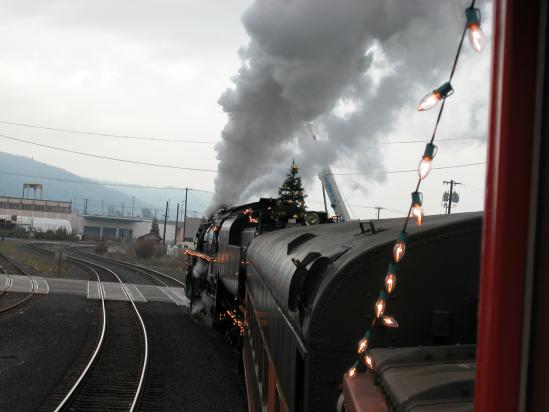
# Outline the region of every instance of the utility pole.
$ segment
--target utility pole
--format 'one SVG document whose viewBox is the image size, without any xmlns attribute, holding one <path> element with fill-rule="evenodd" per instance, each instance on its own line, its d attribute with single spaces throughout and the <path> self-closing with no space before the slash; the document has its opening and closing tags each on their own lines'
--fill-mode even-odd
<svg viewBox="0 0 549 412">
<path fill-rule="evenodd" d="M 453 189 L 455 185 L 459 185 L 462 184 L 453 180 L 449 180 L 451 181 L 443 181 L 443 184 L 448 184 L 450 185 L 449 196 L 448 201 L 447 214 L 450 214 L 451 212 L 451 208 L 453 196 Z"/>
<path fill-rule="evenodd" d="M 176 219 L 175 226 L 175 230 L 174 245 L 176 245 L 177 241 L 177 229 L 179 217 L 179 203 L 177 203 Z"/>
<path fill-rule="evenodd" d="M 183 226 L 183 237 L 182 241 L 185 242 L 186 230 L 186 224 L 187 208 L 188 190 L 187 186 L 185 189 L 185 200 L 184 207 Z"/>
<path fill-rule="evenodd" d="M 87 209 L 88 203 L 88 199 L 86 199 L 88 198 L 84 199 L 84 215 L 87 215 Z"/>
<path fill-rule="evenodd" d="M 136 197 L 132 196 L 132 204 L 131 213 L 131 217 L 133 217 L 134 213 L 134 208 L 135 198 Z"/>
<path fill-rule="evenodd" d="M 104 209 L 103 211 L 104 203 L 102 199 L 101 201 L 101 215 L 105 214 L 104 213 Z"/>
<path fill-rule="evenodd" d="M 169 201 L 166 202 L 166 207 L 164 219 L 163 240 L 162 238 L 162 242 L 164 246 L 165 245 L 166 229 L 168 215 L 168 211 Z"/>
<path fill-rule="evenodd" d="M 121 211 L 122 217 L 124 217 L 125 209 L 125 205 L 123 201 L 122 204 L 122 213 Z"/>
<path fill-rule="evenodd" d="M 381 219 L 380 218 L 380 210 L 385 209 L 382 207 L 375 207 L 373 208 L 377 210 L 377 220 Z"/>
</svg>

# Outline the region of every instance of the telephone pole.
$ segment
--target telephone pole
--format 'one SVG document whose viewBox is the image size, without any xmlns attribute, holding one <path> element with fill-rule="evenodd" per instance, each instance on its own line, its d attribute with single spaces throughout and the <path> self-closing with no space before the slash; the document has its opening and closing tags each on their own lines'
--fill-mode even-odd
<svg viewBox="0 0 549 412">
<path fill-rule="evenodd" d="M 168 215 L 168 211 L 169 201 L 166 202 L 166 207 L 164 219 L 163 240 L 162 238 L 162 242 L 164 246 L 165 245 L 166 229 Z"/>
<path fill-rule="evenodd" d="M 188 190 L 187 186 L 185 189 L 185 200 L 184 207 L 183 226 L 183 237 L 182 241 L 185 242 L 186 228 L 186 224 L 187 208 Z"/>
<path fill-rule="evenodd" d="M 380 210 L 385 209 L 382 207 L 375 207 L 373 208 L 377 210 L 377 218 L 379 221 L 380 217 Z"/>
<path fill-rule="evenodd" d="M 133 217 L 134 213 L 135 198 L 136 197 L 132 196 L 132 204 L 131 213 L 131 217 Z"/>
<path fill-rule="evenodd" d="M 447 185 L 449 184 L 450 185 L 449 196 L 448 201 L 447 214 L 450 214 L 451 212 L 451 207 L 453 199 L 453 192 L 454 186 L 459 185 L 462 183 L 451 180 L 449 181 L 443 181 L 443 184 Z"/>
<path fill-rule="evenodd" d="M 87 215 L 87 209 L 88 203 L 88 199 L 84 199 L 84 215 Z"/>
<path fill-rule="evenodd" d="M 178 228 L 179 210 L 179 203 L 177 203 L 176 219 L 175 224 L 175 232 L 174 245 L 178 244 L 177 243 L 177 232 Z"/>
</svg>

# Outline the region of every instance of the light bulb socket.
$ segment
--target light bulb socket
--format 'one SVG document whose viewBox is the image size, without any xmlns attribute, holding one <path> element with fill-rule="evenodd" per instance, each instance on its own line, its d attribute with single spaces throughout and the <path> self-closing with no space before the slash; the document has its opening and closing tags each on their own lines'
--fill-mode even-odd
<svg viewBox="0 0 549 412">
<path fill-rule="evenodd" d="M 423 196 L 421 192 L 416 192 L 418 191 L 411 193 L 412 200 L 412 204 L 415 205 L 421 206 L 422 204 Z"/>
<path fill-rule="evenodd" d="M 389 275 L 391 274 L 396 276 L 397 272 L 397 264 L 393 262 L 390 262 L 388 266 L 387 275 Z"/>
<path fill-rule="evenodd" d="M 472 7 L 470 7 L 465 10 L 467 21 L 467 27 L 472 27 L 470 26 L 476 25 L 480 26 L 481 20 L 481 14 L 480 9 Z"/>
<path fill-rule="evenodd" d="M 424 154 L 424 158 L 426 158 L 433 159 L 435 156 L 437 152 L 437 146 L 432 143 L 428 143 L 426 146 Z"/>
<path fill-rule="evenodd" d="M 435 90 L 434 93 L 440 95 L 441 99 L 443 99 L 453 94 L 454 91 L 450 83 L 451 82 L 446 82 Z"/>
<path fill-rule="evenodd" d="M 387 295 L 385 291 L 386 290 L 381 290 L 378 297 L 378 300 L 386 301 L 387 297 Z"/>
<path fill-rule="evenodd" d="M 402 231 L 403 232 L 400 232 L 398 237 L 398 241 L 403 243 L 406 244 L 408 240 L 408 234 L 406 232 Z"/>
</svg>

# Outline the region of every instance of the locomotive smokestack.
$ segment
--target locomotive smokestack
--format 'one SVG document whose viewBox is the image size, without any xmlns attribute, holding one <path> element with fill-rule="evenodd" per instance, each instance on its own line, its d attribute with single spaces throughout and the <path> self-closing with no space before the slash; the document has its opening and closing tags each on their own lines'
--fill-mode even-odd
<svg viewBox="0 0 549 412">
<path fill-rule="evenodd" d="M 214 197 L 208 212 L 214 212 L 220 204 L 233 204 L 259 194 L 274 194 L 283 177 L 285 168 L 294 155 L 305 178 L 311 178 L 341 157 L 355 168 L 379 180 L 384 179 L 382 162 L 376 146 L 364 146 L 366 138 L 380 138 L 398 127 L 398 116 L 407 108 L 415 108 L 418 95 L 433 88 L 433 73 L 444 73 L 441 78 L 446 76 L 447 64 L 453 52 L 446 47 L 460 35 L 466 20 L 460 21 L 468 1 L 438 2 L 423 0 L 411 2 L 392 0 L 369 2 L 362 0 L 302 0 L 284 1 L 256 0 L 241 18 L 250 38 L 248 46 L 240 50 L 241 67 L 234 81 L 234 87 L 226 90 L 218 101 L 229 118 L 216 148 L 219 160 Z M 475 67 L 481 76 L 471 75 L 461 89 L 466 96 L 469 89 L 477 102 L 467 101 L 467 108 L 456 114 L 456 128 L 447 133 L 457 136 L 484 136 L 486 124 L 478 121 L 484 113 L 475 113 L 479 107 L 487 107 L 488 88 L 484 73 L 488 73 L 489 52 L 475 58 Z M 314 120 L 322 138 L 312 145 L 306 123 Z M 491 7 L 484 2 L 484 21 L 489 22 Z M 465 51 L 460 64 L 466 64 L 470 51 Z"/>
</svg>

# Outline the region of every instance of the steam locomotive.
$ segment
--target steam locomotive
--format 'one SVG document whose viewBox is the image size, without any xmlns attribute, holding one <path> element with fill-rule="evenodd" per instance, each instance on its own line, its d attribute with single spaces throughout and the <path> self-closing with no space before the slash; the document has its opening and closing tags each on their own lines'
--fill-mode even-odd
<svg viewBox="0 0 549 412">
<path fill-rule="evenodd" d="M 334 411 L 338 402 L 343 410 L 341 378 L 355 359 L 356 344 L 372 320 L 371 309 L 383 282 L 394 241 L 402 227 L 403 219 L 397 219 L 329 224 L 326 214 L 315 212 L 309 216 L 290 207 L 282 210 L 276 200 L 262 199 L 258 202 L 221 211 L 198 231 L 196 251 L 189 251 L 191 260 L 187 277 L 187 293 L 195 306 L 211 316 L 212 323 L 241 348 L 250 411 Z M 480 212 L 426 217 L 423 225 L 409 229 L 408 256 L 399 267 L 399 284 L 390 298 L 391 315 L 398 319 L 399 327 L 376 329 L 376 348 L 370 351 L 377 361 L 376 375 L 363 374 L 362 379 L 371 379 L 371 390 L 368 394 L 368 411 L 469 411 L 473 394 L 480 251 L 482 216 Z"/>
</svg>

